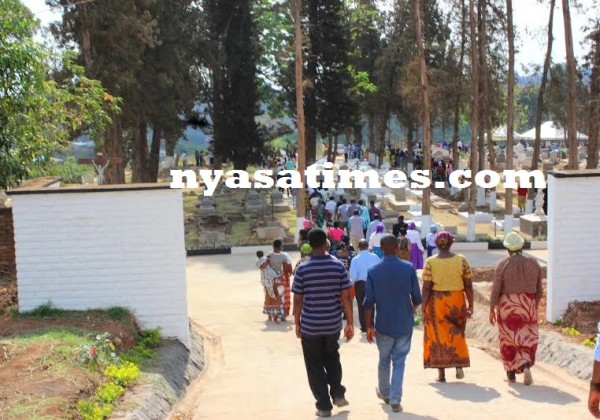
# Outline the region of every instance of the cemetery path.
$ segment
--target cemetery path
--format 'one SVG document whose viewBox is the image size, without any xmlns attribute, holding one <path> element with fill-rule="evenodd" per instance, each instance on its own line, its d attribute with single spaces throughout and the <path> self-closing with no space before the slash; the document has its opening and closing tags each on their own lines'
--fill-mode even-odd
<svg viewBox="0 0 600 420">
<path fill-rule="evenodd" d="M 188 258 L 187 263 L 188 294 L 190 316 L 207 335 L 208 369 L 202 377 L 190 387 L 188 395 L 177 409 L 181 415 L 174 418 L 215 419 L 314 419 L 314 402 L 307 383 L 300 344 L 291 328 L 293 324 L 267 325 L 261 312 L 262 292 L 259 283 L 259 273 L 254 267 L 254 254 Z M 349 407 L 333 410 L 333 418 L 350 419 L 386 419 L 395 417 L 409 419 L 486 419 L 589 418 L 586 408 L 587 396 L 587 383 L 570 376 L 563 371 L 541 363 L 533 369 L 535 385 L 530 387 L 520 384 L 508 385 L 500 362 L 481 350 L 475 342 L 470 342 L 472 368 L 466 370 L 466 379 L 460 383 L 454 383 L 453 372 L 448 371 L 449 384 L 434 383 L 436 372 L 422 368 L 422 330 L 415 330 L 412 348 L 406 365 L 403 402 L 404 414 L 395 415 L 375 397 L 378 356 L 376 346 L 368 344 L 360 334 L 350 342 L 342 344 L 340 349 Z"/>
</svg>

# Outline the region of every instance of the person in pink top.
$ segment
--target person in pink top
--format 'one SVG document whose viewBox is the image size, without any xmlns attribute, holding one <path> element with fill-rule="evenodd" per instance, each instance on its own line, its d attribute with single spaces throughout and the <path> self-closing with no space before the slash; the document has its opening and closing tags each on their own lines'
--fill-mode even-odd
<svg viewBox="0 0 600 420">
<path fill-rule="evenodd" d="M 338 247 L 339 243 L 341 243 L 342 239 L 342 238 L 345 234 L 344 230 L 340 229 L 339 222 L 335 221 L 333 227 L 329 229 L 327 234 L 329 239 L 332 243 L 332 247 L 335 251 Z"/>
</svg>

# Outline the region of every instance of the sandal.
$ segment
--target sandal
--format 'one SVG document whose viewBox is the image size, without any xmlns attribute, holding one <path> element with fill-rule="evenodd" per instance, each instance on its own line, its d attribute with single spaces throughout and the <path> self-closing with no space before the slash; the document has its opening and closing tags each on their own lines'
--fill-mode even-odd
<svg viewBox="0 0 600 420">
<path fill-rule="evenodd" d="M 516 383 L 516 375 L 515 371 L 508 371 L 506 372 L 507 376 L 507 379 L 509 383 Z"/>
<path fill-rule="evenodd" d="M 456 377 L 458 380 L 462 380 L 465 376 L 463 369 L 461 367 L 457 367 L 456 370 Z"/>
</svg>

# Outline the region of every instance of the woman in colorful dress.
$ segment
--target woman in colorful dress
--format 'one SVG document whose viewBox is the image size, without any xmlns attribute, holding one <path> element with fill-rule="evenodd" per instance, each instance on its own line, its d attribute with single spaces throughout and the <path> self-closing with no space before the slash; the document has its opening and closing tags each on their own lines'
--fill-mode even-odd
<svg viewBox="0 0 600 420">
<path fill-rule="evenodd" d="M 450 252 L 454 237 L 449 233 L 444 231 L 439 233 L 436 239 L 439 254 L 427 259 L 422 277 L 423 283 L 424 351 L 424 368 L 438 368 L 438 382 L 446 382 L 445 368 L 456 368 L 456 379 L 464 379 L 464 373 L 463 368 L 471 366 L 465 335 L 466 321 L 473 315 L 473 293 L 471 268 L 464 256 Z"/>
<path fill-rule="evenodd" d="M 271 268 L 278 274 L 275 284 L 283 286 L 283 293 L 281 297 L 283 301 L 284 309 L 284 314 L 281 318 L 282 321 L 286 321 L 286 317 L 289 316 L 291 304 L 290 290 L 290 276 L 292 273 L 292 260 L 288 253 L 282 252 L 283 244 L 283 240 L 280 238 L 273 240 L 273 251 L 268 256 Z"/>
<path fill-rule="evenodd" d="M 495 270 L 494 279 L 490 300 L 490 309 L 489 320 L 492 325 L 497 323 L 499 334 L 500 355 L 507 374 L 508 381 L 512 383 L 516 382 L 516 374 L 524 373 L 524 385 L 531 385 L 533 381 L 530 368 L 534 365 L 539 340 L 538 321 L 538 306 L 543 293 L 542 280 L 542 270 L 538 262 L 533 258 L 521 254 L 525 242 L 523 238 L 516 233 L 512 232 L 505 237 L 504 245 L 510 256 L 499 262 Z"/>
<path fill-rule="evenodd" d="M 410 260 L 414 266 L 415 270 L 423 269 L 423 257 L 424 247 L 419 233 L 416 229 L 416 226 L 414 222 L 410 222 L 408 225 L 408 229 L 406 237 L 411 243 L 410 256 Z"/>
<path fill-rule="evenodd" d="M 411 246 L 410 242 L 406 237 L 408 231 L 404 228 L 400 228 L 398 239 L 398 257 L 403 260 L 410 262 L 410 254 Z"/>
<path fill-rule="evenodd" d="M 265 297 L 263 307 L 263 313 L 268 316 L 268 322 L 274 321 L 279 323 L 279 319 L 284 315 L 283 305 L 276 289 L 275 281 L 277 274 L 270 266 L 268 258 L 264 256 L 263 251 L 257 251 L 256 256 L 257 256 L 256 265 L 261 271 L 261 285 L 263 286 L 265 293 Z"/>
</svg>

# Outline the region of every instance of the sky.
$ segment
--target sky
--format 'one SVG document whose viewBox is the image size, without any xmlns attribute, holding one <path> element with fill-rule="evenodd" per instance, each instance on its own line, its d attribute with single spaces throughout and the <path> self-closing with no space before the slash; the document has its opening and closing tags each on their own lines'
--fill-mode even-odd
<svg viewBox="0 0 600 420">
<path fill-rule="evenodd" d="M 518 51 L 516 58 L 517 73 L 529 73 L 522 70 L 524 65 L 530 67 L 531 64 L 539 65 L 543 64 L 546 47 L 546 27 L 549 15 L 548 5 L 540 5 L 538 0 L 514 0 L 513 4 L 514 12 L 514 22 L 518 36 L 516 43 Z M 588 45 L 582 45 L 584 38 L 583 29 L 586 25 L 590 16 L 600 16 L 600 9 L 595 0 L 578 0 L 586 11 L 579 11 L 571 8 L 571 13 L 575 53 L 578 61 L 587 53 Z M 553 62 L 565 62 L 565 53 L 564 28 L 561 1 L 557 1 L 554 20 L 554 33 Z M 51 10 L 45 4 L 44 0 L 22 0 L 41 21 L 44 26 L 54 20 L 58 19 L 59 15 Z M 391 4 L 391 0 L 380 0 L 385 4 Z"/>
</svg>

